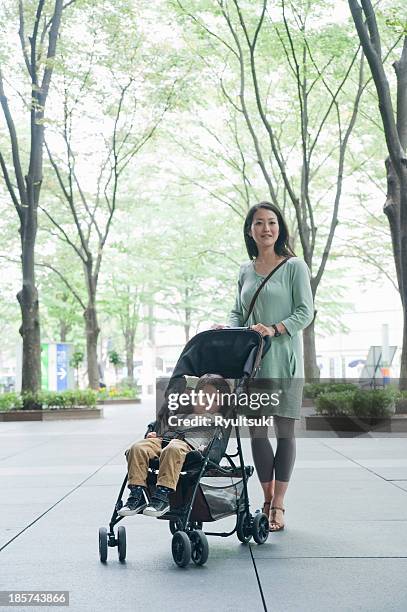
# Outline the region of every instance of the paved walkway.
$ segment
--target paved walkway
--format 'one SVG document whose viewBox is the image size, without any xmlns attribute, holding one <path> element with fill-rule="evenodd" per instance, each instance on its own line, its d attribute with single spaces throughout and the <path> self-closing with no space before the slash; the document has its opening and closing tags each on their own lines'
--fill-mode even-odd
<svg viewBox="0 0 407 612">
<path fill-rule="evenodd" d="M 203 612 L 276 611 L 407 611 L 407 440 L 403 438 L 298 438 L 296 467 L 287 496 L 286 531 L 271 536 L 265 546 L 241 545 L 235 535 L 228 538 L 209 538 L 210 556 L 204 567 L 176 568 L 171 555 L 171 536 L 166 522 L 140 516 L 125 519 L 128 544 L 127 563 L 119 564 L 116 549 L 109 549 L 108 563 L 102 566 L 98 557 L 98 527 L 107 524 L 125 471 L 124 451 L 131 442 L 144 434 L 145 424 L 155 415 L 152 402 L 141 405 L 105 407 L 105 418 L 97 421 L 76 421 L 13 423 L 0 423 L 0 590 L 70 590 L 70 611 L 132 612 L 142 610 Z M 252 508 L 261 504 L 260 486 L 254 476 L 250 481 Z M 246 463 L 251 463 L 249 444 L 244 440 Z M 43 610 L 38 607 L 8 607 L 14 610 Z M 227 526 L 228 519 L 211 527 L 222 529 Z"/>
</svg>

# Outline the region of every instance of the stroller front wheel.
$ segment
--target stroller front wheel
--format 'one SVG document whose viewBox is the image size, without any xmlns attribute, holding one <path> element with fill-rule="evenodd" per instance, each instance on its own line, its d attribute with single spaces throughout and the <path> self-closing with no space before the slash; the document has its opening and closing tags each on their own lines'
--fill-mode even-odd
<svg viewBox="0 0 407 612">
<path fill-rule="evenodd" d="M 201 565 L 205 564 L 208 558 L 209 554 L 209 546 L 207 538 L 205 534 L 202 530 L 195 530 L 191 532 L 192 557 L 192 561 L 197 565 Z"/>
<path fill-rule="evenodd" d="M 176 531 L 173 536 L 172 541 L 172 553 L 174 561 L 179 567 L 183 567 L 187 566 L 191 559 L 191 543 L 189 538 L 187 534 L 183 531 Z"/>
<path fill-rule="evenodd" d="M 99 552 L 100 560 L 103 564 L 107 561 L 108 551 L 108 540 L 107 529 L 104 527 L 100 527 L 99 530 Z"/>
<path fill-rule="evenodd" d="M 251 516 L 244 511 L 238 514 L 237 524 L 236 531 L 239 541 L 245 544 L 249 542 L 252 537 L 251 522 Z"/>
<path fill-rule="evenodd" d="M 267 541 L 269 534 L 269 521 L 267 515 L 263 513 L 258 513 L 255 517 L 253 522 L 252 531 L 253 537 L 256 543 L 260 545 L 265 543 Z"/>
<path fill-rule="evenodd" d="M 117 535 L 118 557 L 120 562 L 124 562 L 126 558 L 126 530 L 124 526 L 119 526 L 118 529 Z"/>
</svg>

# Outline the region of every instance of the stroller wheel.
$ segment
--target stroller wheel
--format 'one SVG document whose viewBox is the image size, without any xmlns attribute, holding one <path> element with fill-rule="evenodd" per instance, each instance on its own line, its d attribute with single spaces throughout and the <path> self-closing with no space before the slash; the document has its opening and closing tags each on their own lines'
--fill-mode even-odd
<svg viewBox="0 0 407 612">
<path fill-rule="evenodd" d="M 108 542 L 107 529 L 103 527 L 99 527 L 99 550 L 100 562 L 105 563 L 107 559 L 108 553 Z"/>
<path fill-rule="evenodd" d="M 126 557 L 126 531 L 124 526 L 119 526 L 118 529 L 117 535 L 118 557 L 120 562 L 124 562 Z"/>
<path fill-rule="evenodd" d="M 190 538 L 191 540 L 192 554 L 191 552 L 192 561 L 197 565 L 201 565 L 205 564 L 208 558 L 209 554 L 209 547 L 207 538 L 205 534 L 202 530 L 195 530 L 191 532 Z"/>
<path fill-rule="evenodd" d="M 263 513 L 258 513 L 255 517 L 253 522 L 252 531 L 253 537 L 256 543 L 260 545 L 265 543 L 267 541 L 269 534 L 269 521 L 267 515 Z"/>
<path fill-rule="evenodd" d="M 174 561 L 179 567 L 185 567 L 190 562 L 191 558 L 191 543 L 189 538 L 187 534 L 183 531 L 176 531 L 173 536 L 172 541 L 172 553 Z"/>
<path fill-rule="evenodd" d="M 237 536 L 240 542 L 244 543 L 248 543 L 251 539 L 252 535 L 251 524 L 251 517 L 244 511 L 239 513 L 237 521 L 237 526 L 236 530 Z"/>
</svg>

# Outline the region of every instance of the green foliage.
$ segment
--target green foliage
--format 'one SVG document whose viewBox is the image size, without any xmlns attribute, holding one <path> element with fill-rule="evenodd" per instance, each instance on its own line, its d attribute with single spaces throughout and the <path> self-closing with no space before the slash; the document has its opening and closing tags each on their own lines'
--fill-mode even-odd
<svg viewBox="0 0 407 612">
<path fill-rule="evenodd" d="M 84 354 L 81 350 L 76 350 L 72 355 L 72 356 L 70 360 L 70 364 L 73 368 L 77 369 L 83 363 L 84 359 Z"/>
<path fill-rule="evenodd" d="M 97 392 L 89 389 L 85 390 L 78 390 L 59 392 L 51 392 L 53 391 L 42 392 L 39 396 L 43 408 L 72 408 L 77 406 L 90 407 L 96 407 Z"/>
<path fill-rule="evenodd" d="M 385 388 L 387 389 L 365 390 L 357 390 L 353 399 L 353 410 L 356 415 L 361 416 L 375 417 L 384 416 L 388 416 L 394 413 L 395 409 L 395 401 L 398 396 L 398 392 L 391 388 Z"/>
<path fill-rule="evenodd" d="M 354 390 L 349 390 L 321 393 L 316 398 L 316 410 L 317 414 L 332 416 L 339 416 L 344 415 L 362 417 L 384 417 L 392 415 L 395 410 L 395 402 L 398 396 L 398 392 L 391 388 L 371 390 L 364 390 L 354 387 Z"/>
<path fill-rule="evenodd" d="M 122 365 L 123 365 L 123 363 L 122 359 L 118 353 L 117 351 L 113 350 L 109 352 L 108 356 L 109 358 L 109 362 L 116 368 Z"/>
<path fill-rule="evenodd" d="M 121 399 L 136 399 L 138 396 L 138 391 L 135 386 L 131 386 L 117 385 L 117 387 L 99 389 L 98 394 L 98 400 Z"/>
<path fill-rule="evenodd" d="M 402 9 L 398 8 L 391 8 L 388 12 L 385 18 L 385 22 L 386 26 L 395 31 L 397 35 L 402 35 L 407 36 L 407 22 L 406 15 L 401 13 Z"/>
<path fill-rule="evenodd" d="M 0 410 L 4 411 L 16 409 L 22 409 L 23 405 L 23 401 L 26 402 L 39 405 L 44 409 L 67 409 L 77 407 L 85 407 L 92 408 L 96 407 L 97 396 L 97 392 L 90 390 L 78 390 L 76 391 L 66 391 L 62 392 L 44 391 L 35 394 L 25 393 L 23 397 L 20 393 L 10 393 L 0 394 Z"/>
<path fill-rule="evenodd" d="M 347 415 L 352 414 L 353 400 L 355 392 L 350 390 L 340 391 L 322 393 L 316 397 L 316 413 L 331 416 Z"/>
<path fill-rule="evenodd" d="M 350 391 L 354 391 L 357 387 L 352 383 L 306 383 L 304 386 L 304 397 L 309 398 L 317 398 L 322 394 L 334 392 Z"/>
<path fill-rule="evenodd" d="M 14 392 L 8 393 L 0 394 L 0 411 L 5 411 L 15 409 L 21 409 L 23 404 L 21 395 Z"/>
</svg>

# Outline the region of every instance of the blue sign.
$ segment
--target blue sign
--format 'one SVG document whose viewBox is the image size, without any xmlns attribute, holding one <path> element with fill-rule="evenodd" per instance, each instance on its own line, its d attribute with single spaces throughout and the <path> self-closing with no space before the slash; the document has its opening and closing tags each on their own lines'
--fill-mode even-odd
<svg viewBox="0 0 407 612">
<path fill-rule="evenodd" d="M 68 352 L 69 348 L 67 344 L 56 344 L 56 358 L 57 380 L 57 391 L 62 391 L 68 389 Z"/>
</svg>

